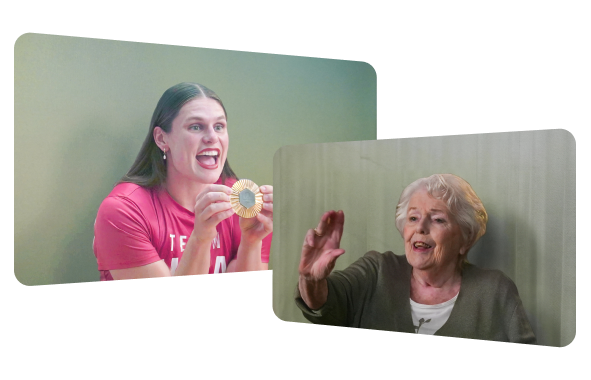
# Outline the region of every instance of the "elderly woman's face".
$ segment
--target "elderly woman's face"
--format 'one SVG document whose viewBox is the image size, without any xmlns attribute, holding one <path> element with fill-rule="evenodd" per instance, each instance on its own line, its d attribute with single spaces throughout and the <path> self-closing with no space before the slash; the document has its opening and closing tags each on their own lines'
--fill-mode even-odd
<svg viewBox="0 0 591 380">
<path fill-rule="evenodd" d="M 458 256 L 465 251 L 463 237 L 459 226 L 443 201 L 433 198 L 424 188 L 415 192 L 411 197 L 408 208 L 406 221 L 403 232 L 406 256 L 413 268 L 423 270 L 437 270 L 455 265 L 458 261 Z"/>
</svg>

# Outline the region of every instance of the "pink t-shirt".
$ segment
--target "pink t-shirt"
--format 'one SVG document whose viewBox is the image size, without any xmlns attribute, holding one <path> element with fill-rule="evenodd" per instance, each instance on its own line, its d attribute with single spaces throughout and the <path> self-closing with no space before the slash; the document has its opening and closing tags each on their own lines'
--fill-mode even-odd
<svg viewBox="0 0 591 380">
<path fill-rule="evenodd" d="M 130 268 L 150 264 L 163 259 L 173 274 L 181 258 L 189 237 L 194 227 L 194 213 L 177 204 L 164 189 L 148 189 L 132 183 L 123 183 L 117 185 L 100 205 L 94 227 L 95 234 L 93 248 L 97 261 L 101 280 L 113 280 L 109 270 Z M 238 215 L 235 214 L 217 225 L 217 237 L 212 241 L 209 273 L 224 273 L 230 261 L 236 258 L 241 236 Z M 261 261 L 268 264 L 272 233 L 263 240 L 261 255 Z M 228 179 L 225 183 L 231 187 L 235 180 Z"/>
</svg>

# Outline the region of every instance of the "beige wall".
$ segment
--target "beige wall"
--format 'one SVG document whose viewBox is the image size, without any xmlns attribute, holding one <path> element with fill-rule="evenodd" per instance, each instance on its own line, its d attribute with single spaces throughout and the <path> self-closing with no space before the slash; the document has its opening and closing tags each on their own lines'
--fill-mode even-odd
<svg viewBox="0 0 591 380">
<path fill-rule="evenodd" d="M 29 285 L 93 281 L 99 278 L 92 250 L 93 224 L 99 204 L 115 183 L 130 167 L 148 130 L 150 118 L 160 96 L 170 86 L 186 80 L 201 83 L 212 89 L 222 98 L 228 112 L 230 140 L 229 161 L 239 177 L 252 179 L 259 184 L 272 184 L 272 160 L 274 152 L 283 145 L 320 142 L 376 139 L 376 73 L 367 63 L 114 41 L 33 34 L 25 34 L 18 39 L 15 46 L 15 275 L 20 282 Z"/>
</svg>

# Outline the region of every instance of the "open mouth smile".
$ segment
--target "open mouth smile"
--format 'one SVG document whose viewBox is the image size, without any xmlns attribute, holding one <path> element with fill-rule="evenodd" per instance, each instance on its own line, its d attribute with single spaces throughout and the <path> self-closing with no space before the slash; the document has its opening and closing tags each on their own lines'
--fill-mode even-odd
<svg viewBox="0 0 591 380">
<path fill-rule="evenodd" d="M 423 252 L 428 250 L 433 247 L 432 246 L 424 242 L 420 241 L 415 241 L 412 245 L 413 249 L 416 251 Z"/>
<path fill-rule="evenodd" d="M 218 149 L 204 149 L 197 154 L 196 158 L 200 166 L 206 169 L 212 170 L 218 168 L 218 164 L 219 160 L 220 152 Z"/>
</svg>

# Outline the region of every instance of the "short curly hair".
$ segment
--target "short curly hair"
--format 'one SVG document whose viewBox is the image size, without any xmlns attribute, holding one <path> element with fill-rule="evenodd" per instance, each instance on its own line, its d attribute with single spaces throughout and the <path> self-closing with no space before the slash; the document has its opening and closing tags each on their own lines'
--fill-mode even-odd
<svg viewBox="0 0 591 380">
<path fill-rule="evenodd" d="M 487 213 L 480 199 L 467 181 L 453 174 L 435 174 L 428 177 L 419 179 L 413 182 L 404 189 L 400 197 L 396 210 L 396 227 L 402 235 L 404 227 L 407 220 L 407 213 L 410 199 L 415 192 L 424 188 L 433 198 L 441 200 L 445 202 L 449 210 L 459 225 L 464 239 L 467 243 L 467 248 L 466 253 L 486 231 L 486 226 L 488 219 Z"/>
</svg>

